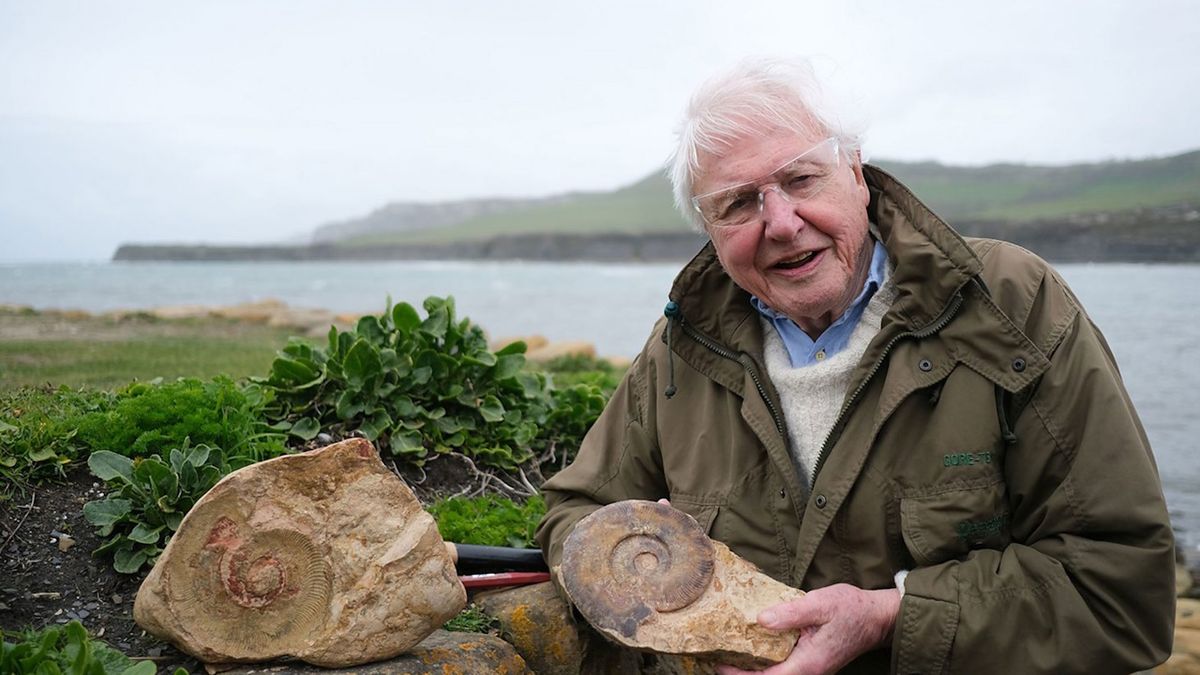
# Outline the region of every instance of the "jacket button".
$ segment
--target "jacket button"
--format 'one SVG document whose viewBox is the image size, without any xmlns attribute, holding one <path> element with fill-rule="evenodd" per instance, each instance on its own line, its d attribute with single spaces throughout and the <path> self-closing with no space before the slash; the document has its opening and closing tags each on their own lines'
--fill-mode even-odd
<svg viewBox="0 0 1200 675">
<path fill-rule="evenodd" d="M 1023 372 L 1026 367 L 1026 362 L 1023 358 L 1019 358 L 1014 359 L 1012 363 L 1012 369 L 1017 372 Z"/>
<path fill-rule="evenodd" d="M 921 359 L 918 364 L 919 369 L 924 372 L 928 372 L 932 370 L 933 366 L 932 362 L 927 359 Z"/>
<path fill-rule="evenodd" d="M 825 495 L 820 494 L 815 497 L 814 503 L 818 509 L 823 509 L 827 505 L 828 501 Z"/>
<path fill-rule="evenodd" d="M 780 498 L 786 498 L 786 496 L 785 489 L 780 488 L 779 494 Z"/>
</svg>

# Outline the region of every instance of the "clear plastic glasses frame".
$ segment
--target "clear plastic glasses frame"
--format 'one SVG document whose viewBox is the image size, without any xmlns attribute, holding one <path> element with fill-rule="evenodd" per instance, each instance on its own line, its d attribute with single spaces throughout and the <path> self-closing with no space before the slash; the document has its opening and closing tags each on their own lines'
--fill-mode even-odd
<svg viewBox="0 0 1200 675">
<path fill-rule="evenodd" d="M 796 203 L 813 198 L 827 185 L 838 169 L 840 162 L 839 144 L 837 137 L 830 137 L 813 146 L 760 179 L 724 188 L 691 198 L 693 207 L 708 226 L 720 228 L 741 226 L 758 219 L 762 210 L 766 191 L 773 190 L 789 202 Z"/>
</svg>

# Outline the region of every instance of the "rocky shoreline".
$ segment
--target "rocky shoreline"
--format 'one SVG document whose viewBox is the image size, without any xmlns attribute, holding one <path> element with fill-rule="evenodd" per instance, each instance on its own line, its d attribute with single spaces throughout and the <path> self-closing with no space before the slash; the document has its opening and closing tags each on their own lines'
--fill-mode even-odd
<svg viewBox="0 0 1200 675">
<path fill-rule="evenodd" d="M 225 306 L 213 305 L 172 305 L 143 309 L 124 309 L 93 313 L 76 309 L 37 309 L 30 306 L 0 304 L 0 315 L 35 316 L 72 322 L 101 319 L 117 324 L 122 322 L 140 320 L 175 322 L 217 320 L 283 329 L 310 339 L 324 339 L 333 325 L 343 330 L 353 327 L 361 317 L 360 313 L 335 312 L 328 309 L 293 307 L 280 300 L 269 298 L 264 300 Z M 492 349 L 497 350 L 515 341 L 523 341 L 527 344 L 526 359 L 535 363 L 545 363 L 563 356 L 598 357 L 595 345 L 586 341 L 550 341 L 542 335 L 532 335 L 492 337 L 489 341 Z M 44 327 L 5 324 L 7 339 L 34 339 L 42 336 Z M 605 360 L 619 368 L 627 367 L 631 361 L 627 357 L 605 356 Z"/>
</svg>

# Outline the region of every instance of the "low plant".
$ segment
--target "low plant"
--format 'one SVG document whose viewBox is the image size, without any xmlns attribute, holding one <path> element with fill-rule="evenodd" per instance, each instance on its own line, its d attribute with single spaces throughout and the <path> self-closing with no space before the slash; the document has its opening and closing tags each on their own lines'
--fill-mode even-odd
<svg viewBox="0 0 1200 675">
<path fill-rule="evenodd" d="M 443 629 L 452 632 L 459 632 L 489 634 L 495 633 L 500 627 L 499 620 L 487 614 L 472 602 L 458 614 L 443 625 Z"/>
<path fill-rule="evenodd" d="M 0 651 L 0 672 L 18 675 L 57 675 L 61 674 L 82 675 L 153 675 L 157 671 L 153 661 L 135 662 L 103 642 L 91 638 L 80 622 L 72 621 L 61 627 L 49 627 L 39 631 L 6 632 Z M 175 675 L 187 672 L 182 669 L 177 669 Z"/>
<path fill-rule="evenodd" d="M 231 467 L 223 461 L 220 451 L 204 445 L 189 446 L 185 441 L 182 447 L 170 449 L 166 462 L 158 455 L 133 459 L 108 451 L 96 451 L 87 459 L 90 470 L 106 483 L 109 491 L 104 499 L 87 502 L 83 508 L 84 517 L 97 528 L 97 535 L 106 541 L 93 553 L 112 557 L 114 570 L 128 574 L 136 573 L 145 565 L 153 565 L 186 513 Z"/>
<path fill-rule="evenodd" d="M 615 391 L 626 369 L 617 367 L 607 360 L 583 354 L 568 354 L 552 359 L 541 366 L 545 371 L 552 374 L 554 384 L 559 387 L 567 387 L 578 384 L 586 384 L 596 386 L 607 399 Z"/>
<path fill-rule="evenodd" d="M 537 525 L 546 511 L 545 502 L 541 496 L 536 495 L 521 503 L 496 495 L 485 495 L 477 497 L 452 497 L 436 501 L 427 508 L 436 520 L 440 534 L 444 540 L 457 543 L 530 548 L 537 546 L 534 537 Z"/>
<path fill-rule="evenodd" d="M 208 381 L 191 378 L 182 378 L 172 382 L 133 383 L 118 392 L 115 402 L 109 409 L 90 414 L 79 421 L 77 439 L 95 451 L 107 451 L 131 457 L 141 457 L 156 454 L 165 456 L 169 449 L 179 447 L 186 442 L 222 448 L 230 456 L 243 456 L 249 463 L 284 453 L 283 435 L 269 431 L 261 421 L 261 409 L 265 402 L 261 391 L 256 385 L 240 386 L 228 377 L 220 376 Z"/>
<path fill-rule="evenodd" d="M 604 409 L 609 397 L 598 385 L 579 383 L 566 388 L 553 390 L 553 405 L 546 419 L 542 436 L 545 448 L 542 456 L 545 463 L 541 468 L 543 474 L 548 476 L 564 466 L 575 457 L 584 437 Z"/>
<path fill-rule="evenodd" d="M 7 496 L 13 488 L 22 489 L 27 485 L 54 475 L 65 475 L 65 466 L 81 458 L 82 453 L 75 438 L 77 421 L 84 415 L 99 413 L 112 404 L 112 395 L 105 392 L 59 388 L 22 388 L 0 393 L 0 479 L 0 500 Z"/>
<path fill-rule="evenodd" d="M 272 403 L 265 409 L 275 426 L 308 441 L 325 428 L 344 436 L 355 432 L 419 467 L 431 453 L 461 452 L 484 465 L 511 470 L 534 457 L 540 430 L 553 404 L 546 375 L 525 370 L 525 344 L 520 341 L 495 352 L 489 350 L 483 330 L 466 319 L 457 320 L 453 298 L 430 297 L 424 301 L 425 318 L 407 303 L 398 303 L 379 316 L 364 316 L 350 332 L 331 328 L 325 349 L 292 340 L 279 354 L 268 377 L 257 381 L 269 393 Z"/>
</svg>

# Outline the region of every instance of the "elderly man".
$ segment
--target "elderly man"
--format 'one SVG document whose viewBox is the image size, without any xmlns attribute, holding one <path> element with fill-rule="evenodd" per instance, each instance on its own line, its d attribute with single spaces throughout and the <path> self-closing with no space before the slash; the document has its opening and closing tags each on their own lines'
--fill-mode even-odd
<svg viewBox="0 0 1200 675">
<path fill-rule="evenodd" d="M 712 240 L 675 280 L 666 311 L 572 465 L 544 485 L 549 509 L 538 535 L 552 566 L 572 525 L 600 505 L 626 499 L 668 499 L 717 539 L 773 577 L 810 593 L 764 611 L 757 620 L 768 629 L 801 629 L 793 654 L 767 673 L 886 672 L 915 673 L 1129 673 L 1162 662 L 1170 652 L 1173 616 L 1173 539 L 1151 450 L 1105 341 L 1060 277 L 1039 258 L 1009 243 L 960 237 L 889 174 L 861 163 L 858 138 L 817 102 L 816 89 L 802 64 L 751 63 L 708 85 L 696 95 L 687 115 L 672 169 L 677 204 Z"/>
</svg>

